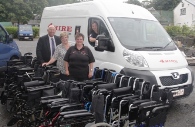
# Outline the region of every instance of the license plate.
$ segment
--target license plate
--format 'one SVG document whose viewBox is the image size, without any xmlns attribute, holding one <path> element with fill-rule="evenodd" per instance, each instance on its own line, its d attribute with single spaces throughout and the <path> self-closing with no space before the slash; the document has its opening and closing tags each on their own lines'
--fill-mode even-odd
<svg viewBox="0 0 195 127">
<path fill-rule="evenodd" d="M 173 95 L 173 97 L 181 96 L 184 95 L 184 89 L 180 89 L 178 90 L 172 91 Z"/>
<path fill-rule="evenodd" d="M 29 37 L 24 37 L 24 39 L 29 39 Z"/>
</svg>

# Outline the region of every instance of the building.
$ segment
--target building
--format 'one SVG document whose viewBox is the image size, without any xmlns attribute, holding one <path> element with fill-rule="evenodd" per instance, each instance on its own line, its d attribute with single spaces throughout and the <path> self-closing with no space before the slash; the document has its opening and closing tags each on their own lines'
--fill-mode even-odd
<svg viewBox="0 0 195 127">
<path fill-rule="evenodd" d="M 190 27 L 193 27 L 195 24 L 195 0 L 181 0 L 181 2 L 175 7 L 173 11 L 174 15 L 174 25 L 177 25 L 181 26 L 186 25 Z"/>
</svg>

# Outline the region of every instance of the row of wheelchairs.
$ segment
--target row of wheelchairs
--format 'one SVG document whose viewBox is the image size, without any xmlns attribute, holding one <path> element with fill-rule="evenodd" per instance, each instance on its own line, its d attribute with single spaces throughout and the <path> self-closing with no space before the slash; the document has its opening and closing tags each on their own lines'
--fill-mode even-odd
<svg viewBox="0 0 195 127">
<path fill-rule="evenodd" d="M 140 127 L 161 127 L 165 126 L 166 116 L 173 97 L 171 91 L 164 89 L 159 89 L 159 86 L 143 80 L 137 77 L 120 74 L 114 71 L 114 70 L 95 68 L 94 71 L 93 79 L 82 82 L 79 82 L 71 80 L 64 81 L 59 79 L 59 70 L 54 66 L 41 67 L 39 63 L 32 57 L 30 53 L 24 55 L 23 59 L 8 61 L 7 71 L 5 73 L 4 90 L 1 95 L 1 104 L 5 105 L 7 110 L 13 115 L 11 120 L 8 122 L 7 126 L 11 126 L 15 124 L 19 127 L 59 127 L 63 127 L 108 126 L 129 127 L 133 126 Z"/>
</svg>

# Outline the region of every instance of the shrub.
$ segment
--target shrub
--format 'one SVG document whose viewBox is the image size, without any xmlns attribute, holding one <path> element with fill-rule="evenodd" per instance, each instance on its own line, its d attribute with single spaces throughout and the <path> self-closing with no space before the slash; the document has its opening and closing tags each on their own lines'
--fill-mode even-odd
<svg viewBox="0 0 195 127">
<path fill-rule="evenodd" d="M 165 28 L 169 35 L 173 37 L 178 36 L 191 37 L 195 37 L 195 27 L 192 27 L 192 28 L 185 25 L 181 26 L 183 27 L 177 26 L 169 26 L 165 27 Z"/>
<path fill-rule="evenodd" d="M 17 34 L 18 28 L 16 27 L 11 27 L 13 26 L 9 27 L 5 27 L 5 29 L 6 29 L 8 33 L 13 35 L 13 38 L 17 38 Z"/>
<path fill-rule="evenodd" d="M 39 37 L 39 27 L 33 27 L 33 31 L 34 37 Z"/>
<path fill-rule="evenodd" d="M 8 33 L 13 35 L 13 38 L 17 38 L 18 28 L 19 27 L 15 27 L 11 26 L 12 27 L 5 27 L 5 29 L 6 29 Z M 38 37 L 39 35 L 39 27 L 33 27 L 33 31 L 34 37 Z"/>
</svg>

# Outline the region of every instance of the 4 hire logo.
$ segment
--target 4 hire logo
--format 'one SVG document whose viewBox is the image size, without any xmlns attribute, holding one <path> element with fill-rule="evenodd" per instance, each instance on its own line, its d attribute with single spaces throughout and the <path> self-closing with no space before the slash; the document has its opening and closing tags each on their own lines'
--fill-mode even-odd
<svg viewBox="0 0 195 127">
<path fill-rule="evenodd" d="M 161 63 L 178 63 L 178 61 L 176 60 L 160 60 Z"/>
</svg>

